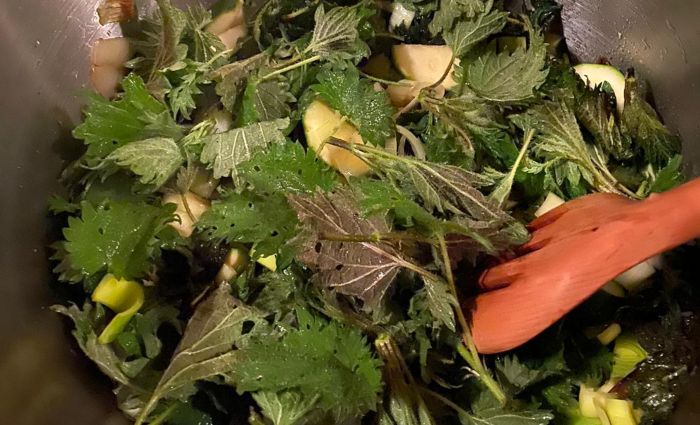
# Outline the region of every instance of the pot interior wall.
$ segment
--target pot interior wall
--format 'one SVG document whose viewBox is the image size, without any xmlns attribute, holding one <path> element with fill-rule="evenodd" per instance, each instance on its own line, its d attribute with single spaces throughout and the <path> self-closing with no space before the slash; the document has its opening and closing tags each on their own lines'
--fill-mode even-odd
<svg viewBox="0 0 700 425">
<path fill-rule="evenodd" d="M 94 13 L 98 0 L 3 0 L 0 9 L 0 83 L 3 91 L 0 106 L 0 128 L 3 132 L 0 165 L 3 183 L 0 187 L 0 334 L 0 422 L 21 425 L 68 424 L 77 425 L 124 424 L 124 420 L 115 408 L 110 386 L 69 342 L 61 319 L 45 308 L 53 302 L 47 283 L 50 279 L 46 247 L 52 235 L 45 212 L 47 196 L 58 190 L 57 178 L 61 165 L 60 153 L 70 144 L 70 130 L 79 119 L 80 91 L 88 77 L 88 48 L 96 39 L 118 35 L 116 27 L 99 27 Z M 565 0 L 563 18 L 569 47 L 579 59 L 591 62 L 603 56 L 619 67 L 634 67 L 653 87 L 657 105 L 668 124 L 682 135 L 688 169 L 692 175 L 700 175 L 700 118 L 700 88 L 697 77 L 700 73 L 700 35 L 695 20 L 700 14 L 700 2 L 673 0 L 662 2 L 651 0 Z M 682 403 L 674 424 L 700 423 L 700 383 L 695 382 Z"/>
</svg>

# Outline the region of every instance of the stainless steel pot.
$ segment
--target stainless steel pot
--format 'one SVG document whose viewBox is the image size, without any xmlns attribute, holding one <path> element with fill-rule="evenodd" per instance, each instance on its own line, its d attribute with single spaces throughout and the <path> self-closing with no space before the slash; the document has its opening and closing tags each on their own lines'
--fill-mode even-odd
<svg viewBox="0 0 700 425">
<path fill-rule="evenodd" d="M 0 5 L 0 168 L 0 366 L 0 423 L 18 425 L 97 425 L 126 423 L 115 408 L 110 385 L 68 342 L 65 329 L 60 319 L 45 308 L 53 302 L 47 284 L 50 280 L 46 246 L 49 232 L 46 211 L 46 198 L 58 188 L 57 177 L 62 162 L 59 154 L 70 141 L 70 130 L 79 120 L 80 92 L 88 77 L 88 52 L 93 40 L 115 35 L 116 28 L 98 26 L 95 14 L 97 0 L 1 0 Z M 688 172 L 700 176 L 700 55 L 700 32 L 696 21 L 700 14 L 700 2 L 689 0 L 564 0 L 565 35 L 571 51 L 585 62 L 604 56 L 619 67 L 633 67 L 651 83 L 658 108 L 668 124 L 682 135 Z M 700 424 L 700 378 L 687 391 L 672 424 L 682 425 Z"/>
</svg>

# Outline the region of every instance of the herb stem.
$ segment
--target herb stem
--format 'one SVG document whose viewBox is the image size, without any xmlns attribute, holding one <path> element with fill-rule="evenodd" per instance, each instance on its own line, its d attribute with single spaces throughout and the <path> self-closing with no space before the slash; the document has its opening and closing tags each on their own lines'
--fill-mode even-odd
<svg viewBox="0 0 700 425">
<path fill-rule="evenodd" d="M 464 415 L 468 417 L 470 416 L 468 412 L 464 409 L 459 406 L 455 403 L 438 393 L 434 391 L 424 387 L 420 386 L 418 390 L 426 395 L 435 399 L 439 401 L 452 409 L 460 415 Z"/>
<path fill-rule="evenodd" d="M 365 72 L 360 70 L 359 73 L 366 78 L 373 81 L 378 82 L 382 84 L 388 85 L 401 86 L 407 87 L 411 85 L 410 83 L 407 83 L 399 81 L 393 81 L 380 78 L 371 75 L 366 73 Z"/>
<path fill-rule="evenodd" d="M 316 6 L 319 3 L 316 1 L 306 6 L 296 10 L 292 12 L 282 16 L 281 19 L 284 21 L 290 21 L 294 19 L 299 16 L 304 14 L 311 10 L 311 8 Z"/>
<path fill-rule="evenodd" d="M 462 329 L 462 336 L 463 344 L 458 345 L 457 350 L 461 356 L 469 365 L 483 383 L 500 403 L 504 404 L 506 400 L 505 394 L 498 384 L 484 365 L 480 358 L 472 337 L 471 331 L 461 306 L 458 304 L 454 309 L 460 325 Z M 457 301 L 458 299 L 457 289 L 455 281 L 444 235 L 438 235 L 437 238 L 439 243 L 444 271 L 452 294 Z"/>
<path fill-rule="evenodd" d="M 451 71 L 454 64 L 455 58 L 453 54 L 447 67 L 441 76 L 440 79 L 431 84 L 431 85 L 425 88 L 429 90 L 433 89 L 439 86 L 449 75 Z"/>
<path fill-rule="evenodd" d="M 434 245 L 436 243 L 433 239 L 424 237 L 406 232 L 391 232 L 389 233 L 376 233 L 361 235 L 363 234 L 347 234 L 323 233 L 320 235 L 320 239 L 331 241 L 346 242 L 356 242 L 375 243 L 383 241 L 410 241 Z"/>
<path fill-rule="evenodd" d="M 264 81 L 270 78 L 287 72 L 300 67 L 320 60 L 322 56 L 316 55 L 284 67 L 270 73 L 262 77 L 259 81 Z"/>
<path fill-rule="evenodd" d="M 150 422 L 149 425 L 160 425 L 164 423 L 176 409 L 178 405 L 177 403 L 172 403 L 170 406 L 159 415 Z"/>
</svg>

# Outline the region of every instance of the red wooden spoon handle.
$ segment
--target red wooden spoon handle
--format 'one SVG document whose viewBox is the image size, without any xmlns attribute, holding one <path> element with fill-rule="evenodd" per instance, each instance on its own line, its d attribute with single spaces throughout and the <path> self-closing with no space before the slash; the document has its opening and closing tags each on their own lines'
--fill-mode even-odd
<svg viewBox="0 0 700 425">
<path fill-rule="evenodd" d="M 601 214 L 599 226 L 587 222 L 587 227 L 579 232 L 567 228 L 567 235 L 559 238 L 555 234 L 546 245 L 524 256 L 486 272 L 504 284 L 510 283 L 507 287 L 481 294 L 468 306 L 472 311 L 472 331 L 477 348 L 483 353 L 493 353 L 505 351 L 521 345 L 547 328 L 619 274 L 650 257 L 682 244 L 700 235 L 700 179 L 696 179 L 678 188 L 643 201 L 611 204 L 610 220 Z M 574 227 L 582 221 L 572 215 L 574 222 L 559 222 Z M 602 198 L 591 197 L 591 202 Z"/>
</svg>

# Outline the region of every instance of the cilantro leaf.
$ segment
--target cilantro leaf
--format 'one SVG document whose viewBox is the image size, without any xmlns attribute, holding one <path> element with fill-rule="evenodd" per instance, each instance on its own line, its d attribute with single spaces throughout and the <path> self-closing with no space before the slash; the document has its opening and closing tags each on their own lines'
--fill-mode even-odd
<svg viewBox="0 0 700 425">
<path fill-rule="evenodd" d="M 144 20 L 143 25 L 142 37 L 133 41 L 136 53 L 141 56 L 132 61 L 133 67 L 145 80 L 149 88 L 154 88 L 153 86 L 161 76 L 160 72 L 185 59 L 188 48 L 186 44 L 182 43 L 182 39 L 186 31 L 188 24 L 186 13 L 173 5 L 170 0 L 155 0 L 159 8 L 154 15 Z"/>
<path fill-rule="evenodd" d="M 288 264 L 292 255 L 292 247 L 289 242 L 293 240 L 297 233 L 298 222 L 294 212 L 280 194 L 265 196 L 246 191 L 241 193 L 229 192 L 224 194 L 221 199 L 212 203 L 212 208 L 202 216 L 197 225 L 206 239 L 223 240 L 230 242 L 253 243 L 256 256 L 262 257 L 279 253 L 278 264 Z"/>
<path fill-rule="evenodd" d="M 135 74 L 131 74 L 122 81 L 123 94 L 119 99 L 110 101 L 94 94 L 88 98 L 88 105 L 84 112 L 85 117 L 84 122 L 73 130 L 73 136 L 84 141 L 87 146 L 86 159 L 91 160 L 100 160 L 108 155 L 118 148 L 132 142 L 152 137 L 169 137 L 178 140 L 182 134 L 182 129 L 174 121 L 170 115 L 166 106 L 150 95 L 142 79 Z"/>
<path fill-rule="evenodd" d="M 328 323 L 302 310 L 297 312 L 298 328 L 289 330 L 278 342 L 268 337 L 253 341 L 241 351 L 241 362 L 231 373 L 239 391 L 297 391 L 305 401 L 316 400 L 315 407 L 331 415 L 334 423 L 340 423 L 347 419 L 360 417 L 370 410 L 375 408 L 381 388 L 381 378 L 380 363 L 372 354 L 365 340 L 358 331 L 333 322 Z"/>
<path fill-rule="evenodd" d="M 511 53 L 506 51 L 499 53 L 489 51 L 468 65 L 466 73 L 466 82 L 473 91 L 479 96 L 490 101 L 501 103 L 517 103 L 533 98 L 536 90 L 545 82 L 548 72 L 545 66 L 546 48 L 542 36 L 535 33 L 528 19 L 525 20 L 530 36 L 530 45 L 528 49 L 520 48 Z"/>
<path fill-rule="evenodd" d="M 161 187 L 179 168 L 185 159 L 177 143 L 172 138 L 157 137 L 127 144 L 116 149 L 106 158 L 121 166 L 127 168 L 140 177 L 140 182 L 144 184 L 152 184 L 157 188 Z"/>
<path fill-rule="evenodd" d="M 260 151 L 252 155 L 251 159 L 240 165 L 240 177 L 254 188 L 258 192 L 271 193 L 314 193 L 317 188 L 326 191 L 332 190 L 337 182 L 337 173 L 323 162 L 319 160 L 316 154 L 310 150 L 305 150 L 299 143 L 282 143 L 271 145 L 267 151 Z"/>
<path fill-rule="evenodd" d="M 442 32 L 447 45 L 450 46 L 455 57 L 461 57 L 471 50 L 475 45 L 484 40 L 491 35 L 502 30 L 506 23 L 507 12 L 486 9 L 489 10 L 470 20 L 464 20 L 457 23 L 452 30 Z"/>
<path fill-rule="evenodd" d="M 439 8 L 435 13 L 432 20 L 428 26 L 431 33 L 435 36 L 443 32 L 451 29 L 455 20 L 461 17 L 469 19 L 473 18 L 479 14 L 483 13 L 486 9 L 486 5 L 483 0 L 440 0 Z"/>
<path fill-rule="evenodd" d="M 363 10 L 360 5 L 349 7 L 340 6 L 332 8 L 327 13 L 322 3 L 316 10 L 314 17 L 315 25 L 311 39 L 305 51 L 314 53 L 324 59 L 330 59 L 334 58 L 345 59 L 360 58 L 368 55 L 369 50 L 366 44 L 360 39 L 358 29 L 360 22 L 364 17 Z"/>
<path fill-rule="evenodd" d="M 124 201 L 116 201 L 94 206 L 86 201 L 81 204 L 81 216 L 68 218 L 68 227 L 63 230 L 66 239 L 65 248 L 70 257 L 72 268 L 87 277 L 102 271 L 110 272 L 121 278 L 131 279 L 143 276 L 150 267 L 150 260 L 157 250 L 159 233 L 166 228 L 166 223 L 172 220 L 174 207 L 157 207 L 143 203 Z"/>
<path fill-rule="evenodd" d="M 680 139 L 669 131 L 659 120 L 655 110 L 645 101 L 639 89 L 636 79 L 630 77 L 627 81 L 625 108 L 622 114 L 622 121 L 634 139 L 641 147 L 647 161 L 658 167 L 664 166 L 672 157 L 679 153 L 681 148 Z"/>
<path fill-rule="evenodd" d="M 278 120 L 262 122 L 231 130 L 224 133 L 212 134 L 202 138 L 203 149 L 200 158 L 203 163 L 207 164 L 213 168 L 214 179 L 229 176 L 236 178 L 238 174 L 238 166 L 243 162 L 249 160 L 254 152 L 271 144 L 283 142 L 285 137 L 281 130 L 286 129 L 289 125 L 289 119 L 278 119 Z"/>
<path fill-rule="evenodd" d="M 141 425 L 162 399 L 182 399 L 196 393 L 196 381 L 212 379 L 218 376 L 227 377 L 232 369 L 237 369 L 240 361 L 240 350 L 232 350 L 233 345 L 240 349 L 244 347 L 251 336 L 266 328 L 267 323 L 251 308 L 242 304 L 233 298 L 229 284 L 222 284 L 216 289 L 199 305 L 188 323 L 183 336 L 169 365 L 164 372 L 146 404 L 139 413 L 136 423 Z M 248 329 L 248 325 L 252 325 L 252 329 Z"/>
<path fill-rule="evenodd" d="M 380 92 L 375 91 L 371 82 L 360 78 L 357 68 L 351 67 L 343 71 L 327 69 L 318 74 L 317 78 L 319 82 L 311 87 L 319 96 L 323 100 L 332 108 L 348 119 L 359 132 L 364 141 L 379 146 L 383 146 L 386 139 L 394 134 L 393 110 L 384 91 Z"/>
</svg>

